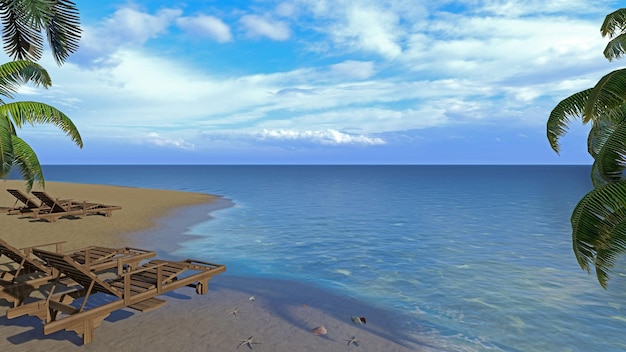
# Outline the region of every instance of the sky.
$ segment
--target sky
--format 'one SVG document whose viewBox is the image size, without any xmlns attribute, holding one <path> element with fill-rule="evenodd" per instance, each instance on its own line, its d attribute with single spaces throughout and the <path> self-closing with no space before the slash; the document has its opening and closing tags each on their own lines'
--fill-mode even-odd
<svg viewBox="0 0 626 352">
<path fill-rule="evenodd" d="M 559 156 L 551 149 L 546 138 L 546 120 L 557 102 L 576 92 L 593 86 L 604 74 L 624 66 L 623 60 L 607 61 L 602 53 L 608 39 L 601 36 L 600 27 L 605 16 L 620 7 L 620 1 L 562 0 L 407 0 L 163 1 L 159 0 L 111 1 L 74 0 L 79 8 L 83 32 L 79 50 L 59 67 L 48 50 L 40 62 L 50 73 L 53 84 L 49 89 L 24 85 L 14 100 L 46 102 L 66 113 L 77 126 L 85 146 L 79 149 L 60 129 L 45 125 L 25 126 L 17 133 L 34 148 L 42 164 L 592 164 L 585 143 L 589 127 L 576 119 L 563 140 Z"/>
</svg>

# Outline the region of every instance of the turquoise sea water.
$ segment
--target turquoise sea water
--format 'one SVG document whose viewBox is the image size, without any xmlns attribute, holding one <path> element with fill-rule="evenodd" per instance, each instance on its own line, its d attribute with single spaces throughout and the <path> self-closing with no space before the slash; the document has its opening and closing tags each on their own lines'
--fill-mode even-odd
<svg viewBox="0 0 626 352">
<path fill-rule="evenodd" d="M 282 278 L 306 282 L 342 295 L 351 296 L 394 312 L 405 329 L 416 334 L 420 340 L 443 351 L 626 351 L 626 278 L 616 273 L 604 291 L 594 278 L 579 268 L 572 251 L 569 217 L 578 200 L 591 188 L 587 166 L 47 166 L 44 170 L 47 180 L 168 189 L 218 194 L 232 200 L 236 206 L 214 212 L 214 218 L 192 226 L 187 233 L 196 235 L 183 244 L 177 255 L 205 258 L 228 265 L 230 275 Z M 617 270 L 626 273 L 626 262 L 621 261 Z"/>
</svg>

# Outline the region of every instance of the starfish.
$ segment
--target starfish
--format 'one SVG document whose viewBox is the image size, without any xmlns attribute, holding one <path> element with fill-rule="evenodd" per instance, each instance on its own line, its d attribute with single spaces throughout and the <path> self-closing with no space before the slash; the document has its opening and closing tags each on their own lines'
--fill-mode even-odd
<svg viewBox="0 0 626 352">
<path fill-rule="evenodd" d="M 259 344 L 262 342 L 257 342 L 253 341 L 253 336 L 250 336 L 249 338 L 245 340 L 241 340 L 241 342 L 238 346 L 237 348 L 242 347 L 240 346 L 247 345 L 251 350 L 252 348 L 252 344 Z"/>
<path fill-rule="evenodd" d="M 354 336 L 350 339 L 346 339 L 348 342 L 348 346 L 352 345 L 353 343 L 356 346 L 360 345 L 359 344 L 359 340 Z"/>
</svg>

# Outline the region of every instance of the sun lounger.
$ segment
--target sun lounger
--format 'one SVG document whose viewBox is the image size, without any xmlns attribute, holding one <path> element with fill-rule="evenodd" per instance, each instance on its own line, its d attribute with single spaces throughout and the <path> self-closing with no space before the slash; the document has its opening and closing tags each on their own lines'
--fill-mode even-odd
<svg viewBox="0 0 626 352">
<path fill-rule="evenodd" d="M 117 275 L 121 275 L 124 271 L 133 270 L 137 268 L 140 262 L 154 257 L 156 252 L 131 247 L 113 248 L 95 246 L 64 253 L 68 255 L 74 260 L 82 265 L 88 270 L 97 272 L 113 268 L 117 268 Z"/>
<path fill-rule="evenodd" d="M 215 275 L 225 271 L 225 266 L 203 262 L 188 260 L 178 262 L 158 260 L 153 260 L 133 270 L 109 280 L 104 280 L 67 255 L 37 249 L 33 249 L 34 254 L 45 261 L 50 266 L 58 269 L 60 273 L 77 282 L 83 289 L 84 296 L 80 308 L 70 304 L 65 295 L 54 295 L 54 287 L 46 299 L 25 304 L 8 310 L 6 317 L 10 319 L 24 315 L 37 316 L 44 320 L 44 335 L 63 330 L 71 330 L 83 336 L 83 343 L 86 344 L 92 341 L 94 331 L 109 314 L 119 309 L 130 308 L 144 312 L 159 308 L 167 302 L 155 296 L 186 286 L 195 287 L 198 294 L 207 294 L 209 280 Z M 89 298 L 97 294 L 109 295 L 110 300 L 96 300 L 95 306 L 87 305 Z"/>
<path fill-rule="evenodd" d="M 36 196 L 46 207 L 45 208 L 33 209 L 32 216 L 37 219 L 44 219 L 53 222 L 62 217 L 99 214 L 109 217 L 111 216 L 113 211 L 121 209 L 120 206 L 107 205 L 99 203 L 89 203 L 85 201 L 81 202 L 75 202 L 71 200 L 60 201 L 51 197 L 47 193 L 40 191 L 33 191 L 32 194 Z"/>
<path fill-rule="evenodd" d="M 4 299 L 16 306 L 20 305 L 32 292 L 41 286 L 48 283 L 53 277 L 53 269 L 47 266 L 33 258 L 25 251 L 14 247 L 0 239 L 0 257 L 4 256 L 12 261 L 4 263 L 5 270 L 0 271 L 0 299 Z M 56 246 L 56 250 L 60 251 L 62 241 L 43 245 L 40 247 Z"/>
<path fill-rule="evenodd" d="M 7 192 L 11 194 L 16 200 L 12 208 L 8 210 L 8 214 L 16 214 L 28 212 L 32 212 L 33 209 L 41 208 L 41 205 L 36 202 L 30 198 L 22 192 L 16 189 L 7 189 Z M 18 202 L 24 205 L 22 206 L 18 206 Z"/>
<path fill-rule="evenodd" d="M 19 249 L 12 246 L 0 239 L 0 257 L 3 255 L 10 259 L 17 268 L 8 269 L 0 273 L 0 297 L 12 302 L 14 306 L 20 305 L 26 297 L 41 286 L 48 283 L 54 279 L 55 273 L 54 269 L 45 265 L 43 261 L 38 261 L 37 257 L 33 258 L 31 255 L 34 248 L 43 248 L 55 245 L 57 254 L 62 252 L 61 246 L 62 242 L 58 242 Z M 89 271 L 100 272 L 116 268 L 117 275 L 121 275 L 126 270 L 131 270 L 137 267 L 140 262 L 155 257 L 155 252 L 131 247 L 111 248 L 95 246 L 69 251 L 63 253 L 82 265 Z M 63 284 L 72 284 L 66 280 Z M 7 268 L 10 263 L 6 263 Z"/>
<path fill-rule="evenodd" d="M 36 196 L 42 203 L 44 207 L 37 209 L 33 209 L 32 213 L 32 217 L 39 219 L 43 219 L 53 222 L 62 217 L 85 215 L 84 206 L 85 204 L 76 203 L 70 200 L 62 201 L 52 198 L 44 192 L 38 191 L 32 191 L 32 194 Z"/>
</svg>

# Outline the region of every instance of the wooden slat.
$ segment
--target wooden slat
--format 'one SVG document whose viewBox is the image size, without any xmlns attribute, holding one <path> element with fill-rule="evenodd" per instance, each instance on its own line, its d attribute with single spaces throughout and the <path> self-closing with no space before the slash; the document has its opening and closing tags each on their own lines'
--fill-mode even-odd
<svg viewBox="0 0 626 352">
<path fill-rule="evenodd" d="M 76 308 L 70 305 L 55 301 L 49 301 L 49 307 L 53 309 L 64 313 L 70 315 L 79 312 L 79 309 Z"/>
<path fill-rule="evenodd" d="M 167 303 L 165 300 L 154 297 L 149 299 L 148 299 L 129 306 L 129 308 L 130 308 L 143 312 L 147 312 L 161 307 Z"/>
</svg>

